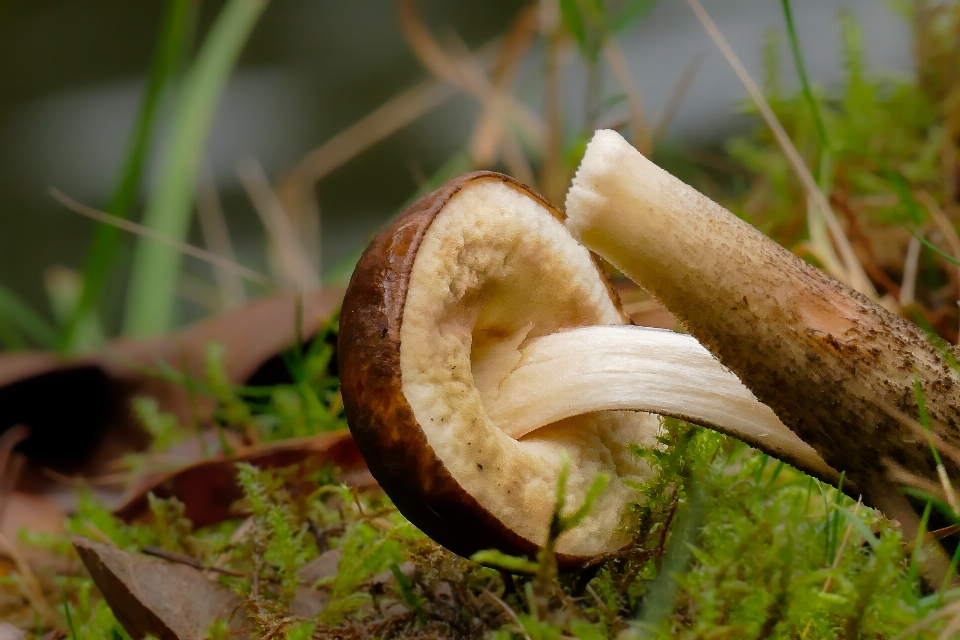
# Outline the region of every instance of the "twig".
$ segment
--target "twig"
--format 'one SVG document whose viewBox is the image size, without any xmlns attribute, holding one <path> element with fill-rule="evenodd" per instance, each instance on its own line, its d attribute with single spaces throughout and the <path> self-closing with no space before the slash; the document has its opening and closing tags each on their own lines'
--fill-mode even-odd
<svg viewBox="0 0 960 640">
<path fill-rule="evenodd" d="M 872 298 L 876 298 L 876 292 L 859 262 L 839 221 L 796 148 L 785 131 L 763 95 L 699 0 L 686 0 L 741 81 L 777 140 L 807 192 L 808 197 L 812 199 L 824 217 L 843 260 L 845 273 L 837 275 L 853 288 Z"/>
<path fill-rule="evenodd" d="M 202 571 L 210 571 L 225 575 L 236 577 L 245 577 L 246 574 L 239 572 L 222 568 L 217 566 L 206 566 L 199 560 L 191 556 L 167 550 L 160 547 L 151 546 L 147 546 L 140 549 L 146 555 L 160 558 L 172 562 L 189 566 Z"/>
<path fill-rule="evenodd" d="M 177 250 L 184 254 L 220 267 L 235 273 L 244 278 L 253 282 L 270 287 L 277 286 L 273 280 L 259 273 L 214 253 L 178 240 L 147 227 L 106 213 L 80 203 L 68 197 L 58 190 L 53 188 L 48 191 L 52 197 L 71 211 L 100 222 L 114 226 L 126 231 L 149 239 Z"/>
</svg>

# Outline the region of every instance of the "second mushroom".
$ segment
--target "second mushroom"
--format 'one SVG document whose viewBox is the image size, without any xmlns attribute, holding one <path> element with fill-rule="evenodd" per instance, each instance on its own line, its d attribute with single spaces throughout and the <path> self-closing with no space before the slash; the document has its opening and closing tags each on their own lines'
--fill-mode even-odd
<svg viewBox="0 0 960 640">
<path fill-rule="evenodd" d="M 652 472 L 631 450 L 630 445 L 653 446 L 661 426 L 657 414 L 683 418 L 736 437 L 819 478 L 835 483 L 838 475 L 692 337 L 668 331 L 631 326 L 596 258 L 570 235 L 559 212 L 527 187 L 497 173 L 481 172 L 463 175 L 418 201 L 372 242 L 355 270 L 342 308 L 338 353 L 344 403 L 350 428 L 372 472 L 403 514 L 434 539 L 463 556 L 488 547 L 516 554 L 531 554 L 545 541 L 554 503 L 557 477 L 564 455 L 572 461 L 567 491 L 573 502 L 581 500 L 597 474 L 606 473 L 614 479 L 584 522 L 558 540 L 558 562 L 568 568 L 580 566 L 597 555 L 616 551 L 630 541 L 619 531 L 637 492 L 616 479 L 645 480 Z"/>
</svg>

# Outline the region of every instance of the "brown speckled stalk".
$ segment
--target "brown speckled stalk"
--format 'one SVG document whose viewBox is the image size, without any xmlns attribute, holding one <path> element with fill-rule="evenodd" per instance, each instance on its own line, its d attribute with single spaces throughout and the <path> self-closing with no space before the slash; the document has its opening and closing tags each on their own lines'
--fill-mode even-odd
<svg viewBox="0 0 960 640">
<path fill-rule="evenodd" d="M 487 171 L 462 175 L 412 205 L 371 243 L 364 253 L 353 274 L 343 302 L 338 343 L 338 361 L 344 404 L 349 426 L 372 473 L 403 514 L 429 536 L 456 553 L 467 556 L 478 550 L 495 548 L 510 554 L 532 556 L 538 551 L 534 545 L 511 531 L 461 488 L 431 448 L 404 395 L 400 371 L 400 333 L 409 282 L 418 247 L 436 216 L 455 194 L 475 180 L 500 180 L 538 200 L 559 218 L 563 217 L 537 194 L 507 176 Z M 560 554 L 557 559 L 562 568 L 580 567 L 591 559 Z M 611 299 L 618 300 L 611 286 Z"/>
<path fill-rule="evenodd" d="M 813 446 L 830 465 L 847 473 L 863 491 L 866 502 L 897 514 L 903 504 L 897 488 L 884 480 L 886 466 L 892 461 L 913 473 L 938 482 L 928 443 L 887 412 L 890 405 L 910 416 L 918 416 L 913 387 L 915 375 L 921 381 L 931 417 L 944 425 L 942 436 L 951 444 L 960 446 L 960 381 L 920 329 L 809 265 L 692 188 L 652 164 L 612 131 L 600 131 L 590 144 L 566 201 L 569 228 L 588 248 L 606 258 L 656 296 L 727 367 L 805 441 Z M 956 468 L 948 468 L 953 478 L 960 478 Z"/>
</svg>

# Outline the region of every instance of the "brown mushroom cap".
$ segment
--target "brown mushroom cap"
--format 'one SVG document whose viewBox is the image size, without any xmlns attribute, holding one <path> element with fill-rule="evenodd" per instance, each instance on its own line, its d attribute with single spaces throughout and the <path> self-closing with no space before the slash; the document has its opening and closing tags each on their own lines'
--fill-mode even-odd
<svg viewBox="0 0 960 640">
<path fill-rule="evenodd" d="M 593 257 L 564 229 L 562 215 L 532 190 L 506 176 L 485 171 L 463 175 L 414 203 L 366 249 L 352 277 L 341 311 L 338 354 L 344 404 L 350 427 L 371 471 L 402 513 L 432 538 L 462 556 L 493 547 L 516 555 L 531 555 L 545 541 L 555 499 L 557 475 L 563 455 L 569 456 L 568 504 L 576 507 L 597 475 L 604 472 L 614 479 L 583 523 L 558 540 L 558 559 L 562 567 L 576 567 L 599 554 L 616 551 L 629 541 L 620 531 L 629 503 L 639 500 L 635 492 L 618 479 L 644 480 L 651 470 L 628 449 L 631 443 L 651 444 L 660 424 L 658 418 L 647 413 L 604 411 L 564 419 L 515 441 L 489 419 L 484 403 L 518 359 L 518 348 L 526 340 L 571 327 L 627 323 L 616 296 Z"/>
</svg>

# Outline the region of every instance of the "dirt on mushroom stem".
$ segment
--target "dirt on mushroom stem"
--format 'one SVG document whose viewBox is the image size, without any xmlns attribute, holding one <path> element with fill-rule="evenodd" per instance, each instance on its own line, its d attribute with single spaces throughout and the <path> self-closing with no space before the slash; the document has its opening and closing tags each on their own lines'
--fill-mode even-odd
<svg viewBox="0 0 960 640">
<path fill-rule="evenodd" d="M 955 396 L 960 377 L 947 360 L 959 352 L 934 346 L 920 328 L 817 270 L 692 188 L 649 162 L 614 132 L 600 130 L 590 144 L 567 198 L 568 226 L 581 241 L 650 291 L 804 441 L 812 445 L 832 467 L 845 471 L 860 487 L 867 503 L 895 513 L 903 507 L 899 489 L 885 478 L 891 464 L 939 483 L 928 441 L 909 429 L 890 407 L 915 420 L 918 416 L 913 383 L 918 378 L 938 434 L 950 445 L 960 444 L 960 407 Z M 951 476 L 960 470 L 948 462 Z"/>
</svg>

